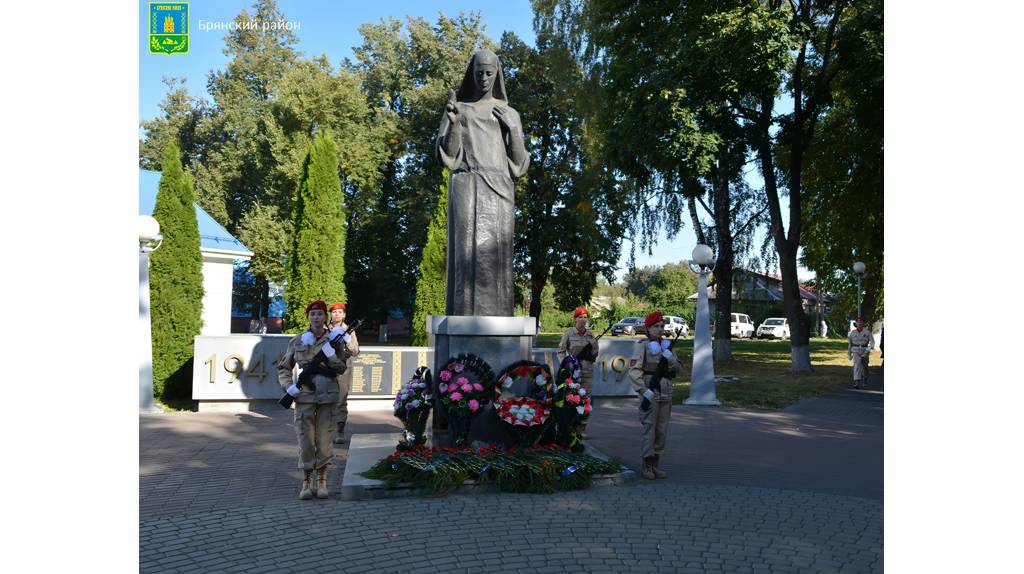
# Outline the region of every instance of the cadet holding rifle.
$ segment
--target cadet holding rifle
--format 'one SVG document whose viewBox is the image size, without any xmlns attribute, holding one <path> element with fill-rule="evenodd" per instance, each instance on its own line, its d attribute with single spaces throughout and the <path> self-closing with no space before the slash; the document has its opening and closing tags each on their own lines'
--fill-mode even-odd
<svg viewBox="0 0 1024 574">
<path fill-rule="evenodd" d="M 295 407 L 294 421 L 299 448 L 299 467 L 305 474 L 298 498 L 305 500 L 311 499 L 315 493 L 317 498 L 326 499 L 329 495 L 327 484 L 327 468 L 333 462 L 334 414 L 340 393 L 338 377 L 346 368 L 344 346 L 340 345 L 344 336 L 344 330 L 329 331 L 326 326 L 327 307 L 325 302 L 318 300 L 307 305 L 306 312 L 310 325 L 308 330 L 296 336 L 290 341 L 286 352 L 278 364 L 278 378 L 280 386 L 294 399 Z M 304 370 L 298 385 L 293 380 L 293 370 L 296 365 Z M 330 344 L 331 338 L 337 338 L 341 352 Z M 315 484 L 313 474 L 317 473 Z"/>
<path fill-rule="evenodd" d="M 339 395 L 339 402 L 335 412 L 335 422 L 337 426 L 334 443 L 341 444 L 345 443 L 344 430 L 347 421 L 348 411 L 348 395 L 351 389 L 352 373 L 351 365 L 347 364 L 346 370 L 338 378 L 340 390 Z M 336 302 L 330 306 L 329 310 L 331 319 L 330 328 L 335 329 L 340 328 L 344 330 L 350 329 L 345 323 L 346 313 L 346 303 Z M 354 329 L 345 340 L 345 345 L 348 350 L 348 357 L 354 357 L 359 355 L 359 343 Z"/>
<path fill-rule="evenodd" d="M 672 402 L 672 379 L 681 371 L 681 366 L 671 347 L 673 343 L 662 338 L 664 325 L 662 312 L 654 312 L 646 316 L 644 323 L 647 331 L 647 338 L 638 341 L 629 364 L 629 376 L 633 389 L 641 396 L 639 416 L 642 427 L 641 447 L 643 462 L 642 476 L 646 479 L 666 478 L 667 474 L 660 467 L 660 457 L 665 447 Z"/>
</svg>

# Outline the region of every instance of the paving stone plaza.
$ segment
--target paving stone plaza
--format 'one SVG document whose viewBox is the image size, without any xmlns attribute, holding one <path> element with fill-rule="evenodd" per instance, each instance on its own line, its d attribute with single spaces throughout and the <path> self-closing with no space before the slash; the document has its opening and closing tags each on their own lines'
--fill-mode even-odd
<svg viewBox="0 0 1024 574">
<path fill-rule="evenodd" d="M 296 494 L 302 476 L 296 468 L 291 412 L 245 413 L 178 413 L 140 416 L 140 572 L 184 573 L 189 572 L 513 572 L 536 573 L 581 572 L 746 572 L 753 573 L 882 572 L 883 553 L 883 378 L 880 368 L 866 390 L 842 390 L 824 397 L 803 400 L 782 411 L 673 406 L 665 465 L 669 479 L 546 495 L 510 493 L 347 501 L 339 496 L 347 450 L 339 445 L 329 500 L 298 501 Z M 588 429 L 591 444 L 638 472 L 641 462 L 636 455 L 640 433 L 635 400 L 598 401 Z M 393 433 L 401 428 L 388 410 L 353 410 L 347 429 L 354 434 Z"/>
</svg>

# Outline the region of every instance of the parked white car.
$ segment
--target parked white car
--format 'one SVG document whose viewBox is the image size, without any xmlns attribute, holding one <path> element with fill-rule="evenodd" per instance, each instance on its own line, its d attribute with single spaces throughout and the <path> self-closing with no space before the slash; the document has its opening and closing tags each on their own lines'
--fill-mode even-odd
<svg viewBox="0 0 1024 574">
<path fill-rule="evenodd" d="M 766 338 L 775 339 L 790 339 L 790 331 L 787 318 L 768 318 L 758 327 L 756 335 L 758 339 Z"/>
<path fill-rule="evenodd" d="M 664 331 L 667 336 L 675 336 L 676 332 L 680 333 L 680 337 L 685 338 L 689 336 L 689 327 L 681 317 L 673 316 L 665 316 L 665 326 Z"/>
<path fill-rule="evenodd" d="M 732 337 L 753 339 L 755 336 L 755 329 L 753 324 L 748 315 L 740 313 L 733 313 L 731 316 L 731 331 Z"/>
</svg>

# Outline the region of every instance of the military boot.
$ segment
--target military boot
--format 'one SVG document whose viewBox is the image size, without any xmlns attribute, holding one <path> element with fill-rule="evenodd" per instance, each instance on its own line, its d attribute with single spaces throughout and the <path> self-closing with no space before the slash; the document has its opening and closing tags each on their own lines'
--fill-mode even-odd
<svg viewBox="0 0 1024 574">
<path fill-rule="evenodd" d="M 304 470 L 304 478 L 300 492 L 298 497 L 302 500 L 308 500 L 313 498 L 313 494 L 312 490 L 313 486 L 313 470 Z"/>
<path fill-rule="evenodd" d="M 316 493 L 316 497 L 320 499 L 326 499 L 329 497 L 329 493 L 327 483 L 327 467 L 325 466 L 317 470 Z"/>
<path fill-rule="evenodd" d="M 653 458 L 652 470 L 656 479 L 663 479 L 668 477 L 667 473 L 660 468 L 660 455 L 655 455 Z"/>
<path fill-rule="evenodd" d="M 643 467 L 642 476 L 644 479 L 653 480 L 655 479 L 655 475 L 653 467 L 653 457 L 644 457 L 643 462 Z"/>
<path fill-rule="evenodd" d="M 337 425 L 337 430 L 336 435 L 334 439 L 334 444 L 344 444 L 345 442 L 344 434 L 345 422 L 338 422 Z"/>
</svg>

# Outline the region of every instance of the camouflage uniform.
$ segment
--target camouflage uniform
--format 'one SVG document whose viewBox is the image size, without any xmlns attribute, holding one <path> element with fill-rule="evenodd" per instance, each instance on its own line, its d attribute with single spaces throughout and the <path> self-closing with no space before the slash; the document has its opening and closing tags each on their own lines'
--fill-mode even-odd
<svg viewBox="0 0 1024 574">
<path fill-rule="evenodd" d="M 665 447 L 672 403 L 672 379 L 682 368 L 674 352 L 668 362 L 669 376 L 663 377 L 657 389 L 652 389 L 654 395 L 651 401 L 651 407 L 648 411 L 639 410 L 639 417 L 642 427 L 641 453 L 645 464 L 645 474 L 649 466 L 652 473 L 662 477 L 660 466 L 660 456 Z M 635 392 L 642 396 L 655 372 L 661 357 L 661 341 L 657 341 L 660 350 L 653 352 L 648 347 L 649 339 L 638 340 L 629 364 L 628 376 Z"/>
<path fill-rule="evenodd" d="M 854 329 L 848 335 L 848 357 L 853 360 L 853 373 L 854 387 L 858 388 L 862 385 L 866 384 L 867 374 L 867 363 L 868 355 L 875 346 L 875 342 L 872 334 L 867 327 L 860 330 Z"/>
<path fill-rule="evenodd" d="M 302 387 L 295 401 L 294 421 L 300 451 L 298 465 L 299 469 L 322 471 L 333 461 L 334 415 L 341 394 L 338 378 L 318 374 L 311 377 L 316 390 Z M 324 334 L 309 345 L 302 342 L 302 335 L 295 336 L 289 343 L 287 351 L 278 364 L 278 379 L 282 389 L 287 389 L 295 380 L 293 376 L 294 367 L 305 368 L 329 339 L 329 330 L 325 329 Z M 337 371 L 347 368 L 339 352 L 328 358 L 325 365 Z"/>
<path fill-rule="evenodd" d="M 343 435 L 348 415 L 348 396 L 351 389 L 353 374 L 350 361 L 346 361 L 346 368 L 345 372 L 338 376 L 338 381 L 340 390 L 339 395 L 339 400 L 334 414 L 334 418 L 337 426 L 335 438 L 335 443 L 340 444 L 345 442 Z M 350 333 L 351 339 L 346 345 L 351 357 L 359 355 L 359 346 L 356 334 L 354 331 Z M 341 323 L 340 328 L 347 329 L 348 325 Z M 332 328 L 338 326 L 332 325 Z"/>
<path fill-rule="evenodd" d="M 565 332 L 559 343 L 557 353 L 559 364 L 564 360 L 567 355 L 571 354 L 579 358 L 579 354 L 588 344 L 593 343 L 593 352 L 596 356 L 598 348 L 598 342 L 592 332 L 585 330 L 582 336 L 578 329 L 574 327 Z M 593 362 L 580 360 L 581 379 L 580 383 L 590 397 L 593 405 L 593 382 Z M 577 428 L 581 438 L 585 438 L 586 423 L 580 423 Z"/>
<path fill-rule="evenodd" d="M 574 326 L 568 330 L 562 337 L 558 346 L 557 354 L 559 365 L 569 353 L 578 357 L 582 349 L 592 342 L 594 347 L 593 351 L 596 356 L 597 353 L 598 341 L 592 332 L 586 331 L 582 336 Z M 591 361 L 580 361 L 582 378 L 581 384 L 587 390 L 588 394 L 592 393 L 592 384 L 594 363 Z"/>
</svg>

